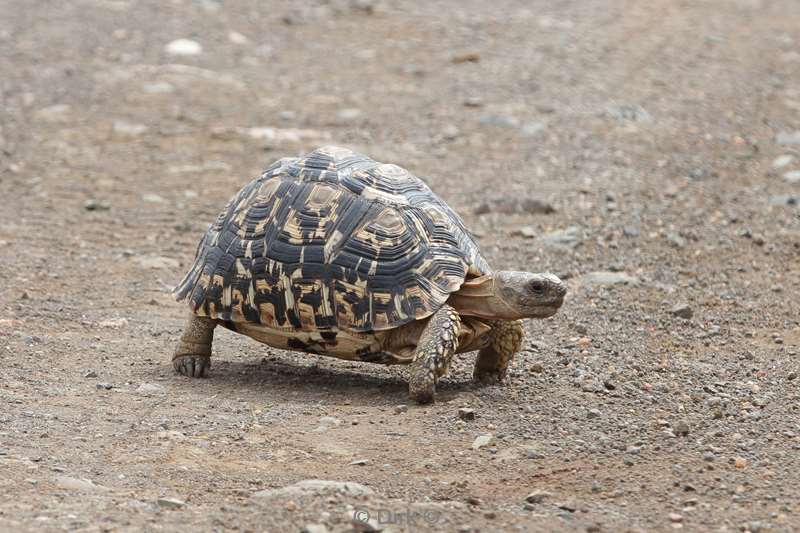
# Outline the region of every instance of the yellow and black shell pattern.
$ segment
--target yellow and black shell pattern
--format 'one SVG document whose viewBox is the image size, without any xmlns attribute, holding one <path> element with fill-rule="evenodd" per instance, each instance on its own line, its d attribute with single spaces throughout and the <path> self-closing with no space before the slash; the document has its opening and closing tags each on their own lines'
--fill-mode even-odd
<svg viewBox="0 0 800 533">
<path fill-rule="evenodd" d="M 382 164 L 345 148 L 325 146 L 299 158 L 282 158 L 241 189 L 207 231 L 199 245 L 193 266 L 175 290 L 177 300 L 186 300 L 196 315 L 232 322 L 247 322 L 282 331 L 333 331 L 373 332 L 390 329 L 433 314 L 462 283 L 469 272 L 478 275 L 491 271 L 463 222 L 426 184 L 406 170 L 392 164 Z"/>
</svg>

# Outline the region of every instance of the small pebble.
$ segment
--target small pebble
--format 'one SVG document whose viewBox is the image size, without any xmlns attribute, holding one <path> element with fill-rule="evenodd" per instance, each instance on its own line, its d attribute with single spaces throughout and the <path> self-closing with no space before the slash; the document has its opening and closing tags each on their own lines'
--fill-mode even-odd
<svg viewBox="0 0 800 533">
<path fill-rule="evenodd" d="M 202 47 L 198 42 L 187 39 L 178 39 L 172 41 L 165 46 L 165 52 L 171 55 L 188 56 L 197 55 L 202 53 Z"/>
<path fill-rule="evenodd" d="M 395 414 L 399 414 L 406 413 L 408 410 L 408 406 L 404 404 L 400 404 L 400 405 L 395 406 L 394 411 Z"/>
<path fill-rule="evenodd" d="M 674 523 L 679 523 L 683 521 L 683 516 L 677 513 L 669 513 L 669 520 Z"/>
<path fill-rule="evenodd" d="M 542 503 L 546 499 L 552 496 L 552 493 L 542 490 L 535 490 L 527 495 L 525 499 L 526 502 L 534 504 Z"/>
</svg>

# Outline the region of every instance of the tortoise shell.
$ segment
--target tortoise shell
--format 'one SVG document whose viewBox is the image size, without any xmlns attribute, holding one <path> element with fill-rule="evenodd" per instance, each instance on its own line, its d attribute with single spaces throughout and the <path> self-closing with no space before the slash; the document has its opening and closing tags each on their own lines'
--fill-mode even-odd
<svg viewBox="0 0 800 533">
<path fill-rule="evenodd" d="M 383 164 L 344 148 L 325 146 L 302 157 L 281 159 L 245 186 L 234 197 L 201 239 L 193 266 L 175 290 L 178 300 L 187 300 L 194 314 L 234 323 L 248 322 L 279 330 L 321 331 L 339 329 L 357 332 L 384 331 L 433 314 L 470 274 L 477 276 L 491 271 L 460 217 L 412 173 L 393 164 Z"/>
</svg>

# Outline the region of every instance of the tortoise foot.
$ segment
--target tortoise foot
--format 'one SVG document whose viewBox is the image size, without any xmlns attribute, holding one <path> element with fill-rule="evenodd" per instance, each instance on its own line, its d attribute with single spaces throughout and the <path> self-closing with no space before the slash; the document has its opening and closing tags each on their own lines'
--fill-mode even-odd
<svg viewBox="0 0 800 533">
<path fill-rule="evenodd" d="M 505 378 L 504 373 L 493 371 L 476 371 L 473 374 L 473 381 L 477 384 L 482 386 L 503 385 L 505 384 Z"/>
<path fill-rule="evenodd" d="M 181 355 L 173 357 L 173 365 L 176 372 L 189 377 L 198 378 L 207 377 L 211 364 L 210 357 L 202 355 Z"/>
</svg>

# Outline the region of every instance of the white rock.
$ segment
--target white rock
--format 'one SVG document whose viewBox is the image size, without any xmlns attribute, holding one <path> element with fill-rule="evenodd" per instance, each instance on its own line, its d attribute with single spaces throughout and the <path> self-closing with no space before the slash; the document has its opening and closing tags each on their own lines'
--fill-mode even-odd
<svg viewBox="0 0 800 533">
<path fill-rule="evenodd" d="M 59 476 L 55 478 L 55 483 L 58 487 L 69 490 L 83 492 L 92 492 L 107 491 L 107 488 L 93 483 L 91 480 L 75 478 L 67 476 Z"/>
<path fill-rule="evenodd" d="M 300 142 L 306 140 L 314 140 L 325 139 L 329 137 L 329 133 L 316 130 L 287 128 L 287 129 L 267 127 L 256 127 L 252 128 L 246 128 L 241 131 L 252 139 L 269 141 L 278 143 L 283 142 Z"/>
<path fill-rule="evenodd" d="M 144 134 L 148 129 L 147 125 L 131 123 L 124 121 L 114 121 L 113 126 L 113 130 L 116 135 L 134 137 Z"/>
<path fill-rule="evenodd" d="M 156 501 L 158 505 L 163 508 L 169 508 L 176 509 L 181 508 L 186 506 L 186 502 L 182 500 L 175 498 L 160 498 Z"/>
<path fill-rule="evenodd" d="M 312 479 L 310 480 L 304 480 L 288 486 L 276 489 L 269 489 L 256 492 L 252 496 L 258 498 L 265 498 L 279 496 L 300 496 L 312 494 L 337 493 L 349 496 L 362 496 L 374 494 L 371 489 L 361 484 L 352 482 L 344 482 Z"/>
<path fill-rule="evenodd" d="M 327 431 L 332 428 L 341 425 L 342 421 L 334 417 L 330 417 L 326 416 L 321 418 L 319 426 L 313 430 L 320 433 Z"/>
<path fill-rule="evenodd" d="M 247 37 L 240 33 L 235 31 L 231 31 L 228 35 L 229 41 L 234 44 L 241 45 L 247 44 L 249 40 Z"/>
<path fill-rule="evenodd" d="M 476 438 L 471 445 L 472 449 L 477 450 L 483 447 L 491 444 L 494 440 L 494 436 L 491 434 L 484 434 L 486 435 L 481 435 Z"/>
<path fill-rule="evenodd" d="M 773 161 L 772 166 L 775 169 L 779 169 L 789 165 L 795 160 L 793 155 L 786 154 L 778 157 Z"/>
<path fill-rule="evenodd" d="M 143 394 L 147 395 L 148 394 L 163 392 L 164 391 L 164 387 L 160 385 L 151 383 L 142 383 L 136 390 L 137 393 Z"/>
<path fill-rule="evenodd" d="M 153 193 L 146 193 L 142 195 L 143 201 L 153 203 L 165 203 L 166 201 L 164 198 L 157 194 Z"/>
<path fill-rule="evenodd" d="M 105 328 L 112 328 L 117 329 L 125 327 L 128 325 L 128 320 L 125 318 L 111 318 L 113 319 L 108 319 L 98 322 L 98 326 Z"/>
<path fill-rule="evenodd" d="M 58 122 L 66 120 L 71 111 L 71 106 L 64 104 L 58 104 L 39 109 L 35 114 L 35 118 L 48 122 Z"/>
<path fill-rule="evenodd" d="M 198 42 L 188 39 L 178 39 L 172 41 L 165 46 L 165 50 L 168 54 L 173 55 L 186 56 L 199 55 L 203 51 L 202 47 Z"/>
<path fill-rule="evenodd" d="M 783 179 L 790 183 L 800 183 L 800 171 L 795 170 L 797 171 L 791 171 L 784 174 L 783 175 Z"/>
<path fill-rule="evenodd" d="M 143 85 L 143 91 L 150 94 L 166 94 L 171 93 L 175 91 L 175 87 L 171 84 L 167 82 L 155 82 Z"/>
</svg>

